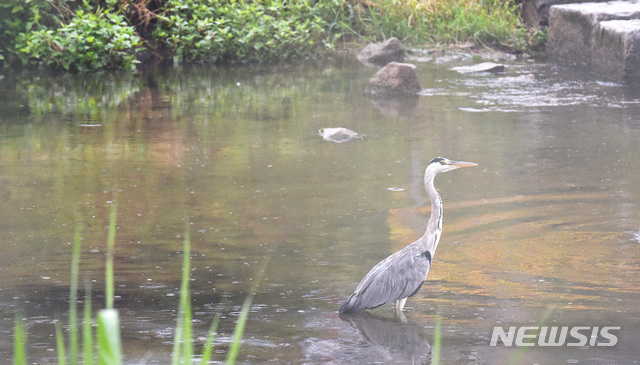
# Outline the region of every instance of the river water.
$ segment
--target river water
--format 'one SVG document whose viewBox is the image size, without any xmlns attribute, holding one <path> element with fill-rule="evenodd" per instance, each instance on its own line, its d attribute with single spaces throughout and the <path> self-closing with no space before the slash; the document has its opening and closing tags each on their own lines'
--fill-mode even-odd
<svg viewBox="0 0 640 365">
<path fill-rule="evenodd" d="M 119 210 L 115 251 L 116 308 L 120 310 L 124 357 L 127 364 L 168 364 L 178 304 L 184 228 L 190 226 L 192 246 L 192 289 L 196 347 L 199 352 L 214 314 L 223 313 L 215 347 L 215 361 L 224 361 L 242 302 L 258 281 L 239 359 L 240 363 L 431 363 L 436 340 L 442 364 L 538 363 L 635 364 L 640 358 L 640 173 L 640 91 L 612 83 L 579 70 L 538 60 L 527 59 L 510 62 L 502 74 L 462 75 L 448 69 L 458 64 L 417 63 L 422 91 L 417 99 L 395 101 L 367 99 L 362 91 L 375 70 L 348 60 L 270 67 L 156 69 L 136 75 L 102 74 L 80 75 L 5 75 L 0 90 L 0 363 L 11 361 L 14 312 L 22 311 L 27 328 L 30 363 L 55 363 L 54 319 L 67 323 L 73 229 L 80 222 L 84 227 L 79 281 L 91 283 L 94 309 L 103 307 L 104 268 L 109 209 L 116 202 Z M 435 180 L 444 201 L 444 232 L 427 281 L 419 293 L 408 300 L 404 318 L 396 316 L 388 305 L 359 316 L 339 318 L 336 310 L 375 263 L 421 236 L 431 209 L 421 181 L 426 165 L 435 155 L 476 162 L 478 167 L 444 173 Z M 527 326 L 589 327 L 581 332 L 589 336 L 594 327 L 614 326 L 615 346 L 602 334 L 582 346 L 489 346 L 494 329 Z M 347 127 L 364 136 L 341 144 L 323 140 L 317 130 L 327 127 Z"/>
</svg>

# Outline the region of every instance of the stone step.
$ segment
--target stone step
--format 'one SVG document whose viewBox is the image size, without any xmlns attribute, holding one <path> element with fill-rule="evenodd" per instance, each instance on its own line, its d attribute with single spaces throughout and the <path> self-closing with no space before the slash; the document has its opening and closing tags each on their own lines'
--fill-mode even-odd
<svg viewBox="0 0 640 365">
<path fill-rule="evenodd" d="M 634 20 L 620 20 L 604 21 L 600 23 L 596 30 L 592 41 L 591 70 L 604 76 L 614 80 L 628 83 L 640 83 L 640 19 Z"/>
<path fill-rule="evenodd" d="M 640 73 L 640 37 L 638 37 L 638 20 L 640 20 L 640 0 L 633 1 L 615 1 L 603 3 L 582 3 L 551 6 L 549 14 L 549 39 L 547 45 L 547 51 L 552 58 L 566 62 L 588 66 L 592 70 L 617 81 L 632 82 L 638 82 Z"/>
</svg>

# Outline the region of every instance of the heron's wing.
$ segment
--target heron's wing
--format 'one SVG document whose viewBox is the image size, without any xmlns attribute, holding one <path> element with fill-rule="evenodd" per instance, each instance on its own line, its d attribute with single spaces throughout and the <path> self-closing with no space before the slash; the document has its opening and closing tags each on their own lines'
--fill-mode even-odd
<svg viewBox="0 0 640 365">
<path fill-rule="evenodd" d="M 377 264 L 364 278 L 360 283 L 353 294 L 340 310 L 345 313 L 358 312 L 364 309 L 377 307 L 395 300 L 408 297 L 414 294 L 420 287 L 428 274 L 431 258 L 429 253 L 418 255 L 411 252 L 407 252 L 399 251 Z"/>
</svg>

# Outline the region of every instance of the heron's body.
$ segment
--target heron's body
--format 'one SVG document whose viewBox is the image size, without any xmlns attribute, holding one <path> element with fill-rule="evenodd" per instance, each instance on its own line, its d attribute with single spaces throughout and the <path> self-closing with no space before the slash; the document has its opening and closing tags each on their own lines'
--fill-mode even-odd
<svg viewBox="0 0 640 365">
<path fill-rule="evenodd" d="M 355 291 L 343 305 L 340 309 L 340 313 L 357 313 L 365 309 L 371 309 L 394 301 L 396 310 L 402 311 L 407 298 L 417 293 L 427 276 L 442 232 L 442 201 L 434 185 L 434 178 L 437 173 L 452 170 L 460 167 L 475 166 L 473 163 L 450 160 L 438 157 L 432 160 L 426 170 L 424 181 L 426 191 L 431 201 L 431 215 L 424 235 L 414 242 L 386 258 L 373 267 L 358 285 Z"/>
</svg>

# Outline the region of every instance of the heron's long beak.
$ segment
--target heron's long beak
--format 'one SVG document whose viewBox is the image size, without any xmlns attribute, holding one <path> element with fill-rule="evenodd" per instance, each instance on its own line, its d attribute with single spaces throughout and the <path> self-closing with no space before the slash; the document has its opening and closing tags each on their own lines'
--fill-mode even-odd
<svg viewBox="0 0 640 365">
<path fill-rule="evenodd" d="M 455 166 L 456 168 L 467 167 L 477 166 L 477 164 L 472 162 L 458 161 L 450 161 L 450 163 L 448 164 Z"/>
</svg>

